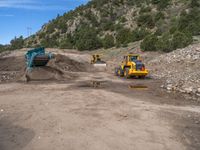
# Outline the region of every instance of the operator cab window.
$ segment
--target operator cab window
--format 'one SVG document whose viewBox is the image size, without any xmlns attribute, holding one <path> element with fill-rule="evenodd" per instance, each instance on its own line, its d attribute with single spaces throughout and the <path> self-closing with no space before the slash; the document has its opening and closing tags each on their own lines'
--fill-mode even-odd
<svg viewBox="0 0 200 150">
<path fill-rule="evenodd" d="M 131 61 L 137 61 L 138 60 L 138 56 L 133 56 L 129 59 L 131 59 Z"/>
</svg>

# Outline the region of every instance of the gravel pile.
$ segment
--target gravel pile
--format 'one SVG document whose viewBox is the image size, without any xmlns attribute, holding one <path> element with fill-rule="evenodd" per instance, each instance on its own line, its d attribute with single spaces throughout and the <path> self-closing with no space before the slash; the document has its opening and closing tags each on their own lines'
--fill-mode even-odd
<svg viewBox="0 0 200 150">
<path fill-rule="evenodd" d="M 14 81 L 13 80 L 15 79 L 16 79 L 16 78 L 18 74 L 18 72 L 0 72 L 0 82 Z"/>
<path fill-rule="evenodd" d="M 200 98 L 200 44 L 195 44 L 197 45 L 192 45 L 188 47 L 183 49 L 179 49 L 170 53 L 164 54 L 148 62 L 148 66 L 151 66 L 151 73 L 154 78 L 165 79 L 165 84 L 161 87 L 165 88 L 170 91 L 178 91 L 184 93 L 192 94 L 196 95 Z"/>
</svg>

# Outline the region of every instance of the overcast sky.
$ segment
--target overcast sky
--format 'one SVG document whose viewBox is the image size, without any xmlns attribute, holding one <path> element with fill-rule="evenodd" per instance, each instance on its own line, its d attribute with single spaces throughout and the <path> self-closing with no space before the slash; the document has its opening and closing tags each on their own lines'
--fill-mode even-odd
<svg viewBox="0 0 200 150">
<path fill-rule="evenodd" d="M 32 34 L 38 31 L 44 23 L 46 23 L 57 16 L 57 14 L 63 14 L 63 13 L 76 8 L 78 6 L 82 4 L 86 4 L 89 0 L 0 0 L 0 44 L 8 44 L 12 38 L 13 39 L 16 35 L 17 37 L 21 35 L 25 36 L 26 38 L 31 31 Z M 28 32 L 29 29 L 29 33 Z"/>
</svg>

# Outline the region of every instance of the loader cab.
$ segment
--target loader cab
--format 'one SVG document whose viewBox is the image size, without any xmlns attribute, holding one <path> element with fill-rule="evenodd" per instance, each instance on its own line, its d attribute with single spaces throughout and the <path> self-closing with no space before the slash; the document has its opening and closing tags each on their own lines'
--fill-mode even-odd
<svg viewBox="0 0 200 150">
<path fill-rule="evenodd" d="M 129 57 L 129 61 L 132 62 L 140 61 L 141 60 L 139 55 L 137 55 L 129 54 L 128 57 Z"/>
</svg>

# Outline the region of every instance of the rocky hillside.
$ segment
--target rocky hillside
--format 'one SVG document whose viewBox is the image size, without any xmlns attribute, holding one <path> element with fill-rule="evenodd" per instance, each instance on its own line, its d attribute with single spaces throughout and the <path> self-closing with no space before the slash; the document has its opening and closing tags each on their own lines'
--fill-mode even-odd
<svg viewBox="0 0 200 150">
<path fill-rule="evenodd" d="M 56 19 L 54 19 L 43 25 L 42 29 L 32 36 L 25 40 L 26 47 L 44 46 L 46 47 L 75 48 L 81 50 L 91 50 L 103 47 L 105 48 L 127 46 L 128 43 L 145 39 L 141 46 L 143 50 L 157 50 L 170 51 L 175 49 L 184 47 L 192 43 L 192 35 L 199 35 L 200 31 L 199 24 L 200 26 L 200 17 L 199 0 L 91 0 L 85 5 L 79 7 L 73 11 L 68 12 L 61 16 L 58 15 Z"/>
</svg>

